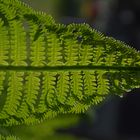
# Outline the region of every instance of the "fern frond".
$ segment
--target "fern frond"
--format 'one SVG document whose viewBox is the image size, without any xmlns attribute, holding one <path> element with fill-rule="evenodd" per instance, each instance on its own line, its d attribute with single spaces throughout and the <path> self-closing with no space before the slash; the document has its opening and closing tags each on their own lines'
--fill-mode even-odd
<svg viewBox="0 0 140 140">
<path fill-rule="evenodd" d="M 71 39 L 67 39 L 65 40 L 65 44 L 66 48 L 64 53 L 65 55 L 65 57 L 66 65 L 71 66 L 72 65 L 76 65 L 78 62 L 78 54 L 79 56 L 78 52 L 79 44 L 78 45 L 77 41 L 74 40 L 72 44 L 71 42 Z"/>
<path fill-rule="evenodd" d="M 10 47 L 9 46 L 8 33 L 6 27 L 5 28 L 4 23 L 0 17 L 0 64 L 3 65 L 8 65 L 8 61 L 7 63 L 8 59 L 8 52 Z"/>
<path fill-rule="evenodd" d="M 60 103 L 65 104 L 65 103 L 67 96 L 67 95 L 69 91 L 69 73 L 67 72 L 59 72 L 59 75 L 57 83 L 57 89 L 56 87 L 57 91 L 57 94 L 56 92 L 57 99 Z"/>
<path fill-rule="evenodd" d="M 104 54 L 105 56 L 105 49 L 104 51 L 105 48 L 100 46 L 96 46 L 93 51 L 94 55 L 93 53 L 93 65 L 103 65 L 105 62 L 104 58 L 105 58 Z"/>
<path fill-rule="evenodd" d="M 11 61 L 11 65 L 19 66 L 17 65 L 25 66 L 27 65 L 25 61 L 27 59 L 26 48 L 26 34 L 24 30 L 26 30 L 23 27 L 22 23 L 21 23 L 17 21 L 11 21 L 10 24 L 10 28 L 9 26 L 10 30 L 10 58 L 12 62 Z"/>
<path fill-rule="evenodd" d="M 80 59 L 80 65 L 89 65 L 91 62 L 92 57 L 93 53 L 93 49 L 92 45 L 84 45 L 83 47 L 82 45 L 80 52 L 80 57 L 79 55 Z"/>
<path fill-rule="evenodd" d="M 3 92 L 4 88 L 5 73 L 6 74 L 5 72 L 4 72 L 0 72 L 0 97 Z"/>
<path fill-rule="evenodd" d="M 17 107 L 19 104 L 20 103 L 19 100 L 21 100 L 21 97 L 23 89 L 23 72 L 19 72 L 11 71 L 10 73 L 9 71 L 8 87 L 7 92 L 7 96 L 4 107 L 3 106 L 3 111 L 10 115 L 14 115 L 16 113 Z"/>
<path fill-rule="evenodd" d="M 95 71 L 83 71 L 84 75 L 83 77 L 84 83 L 84 87 L 85 95 L 83 96 L 86 96 L 87 94 L 87 96 L 96 94 L 96 91 L 97 87 L 96 89 L 97 85 L 96 82 Z"/>
<path fill-rule="evenodd" d="M 140 52 L 132 48 L 121 42 L 109 37 L 106 37 L 86 24 L 71 24 L 67 26 L 55 23 L 52 17 L 44 13 L 35 11 L 25 4 L 17 0 L 0 0 L 0 80 L 0 125 L 3 126 L 16 125 L 24 123 L 28 124 L 42 121 L 50 117 L 51 118 L 61 113 L 78 113 L 83 112 L 91 106 L 99 103 L 105 99 L 110 94 L 115 94 L 121 96 L 125 93 L 135 88 L 140 88 Z"/>
<path fill-rule="evenodd" d="M 70 80 L 71 86 L 70 84 L 71 88 L 70 86 L 71 90 L 71 93 L 74 95 L 80 100 L 83 98 L 82 87 L 82 76 L 80 71 L 75 71 L 77 72 L 71 72 L 71 82 Z"/>
<path fill-rule="evenodd" d="M 110 84 L 109 86 L 109 81 L 106 74 L 106 71 L 98 71 L 97 74 L 97 86 L 98 84 L 97 90 L 97 94 L 102 95 L 108 94 L 109 92 L 109 88 Z"/>
<path fill-rule="evenodd" d="M 35 41 L 36 31 L 38 30 L 38 26 L 35 24 L 31 22 L 30 22 L 29 26 L 30 24 L 29 32 L 30 32 L 29 36 L 30 34 L 30 43 L 29 41 L 31 48 L 30 46 L 31 51 L 30 49 L 31 54 L 30 52 L 31 58 L 30 56 L 31 65 L 34 66 L 41 66 L 45 65 L 45 43 L 44 39 L 45 39 L 44 35 L 40 34 L 40 35 Z"/>
<path fill-rule="evenodd" d="M 25 95 L 26 93 L 25 97 L 25 101 L 27 104 L 29 108 L 32 112 L 35 112 L 35 108 L 34 104 L 35 105 L 37 100 L 37 96 L 39 92 L 40 88 L 40 78 L 39 80 L 40 73 L 36 72 L 28 72 L 27 75 L 26 79 L 24 80 L 26 80 L 25 87 Z"/>
<path fill-rule="evenodd" d="M 62 65 L 62 57 L 61 52 L 62 48 L 59 40 L 56 35 L 57 34 L 48 33 L 47 35 L 46 33 L 47 41 L 47 45 L 48 43 L 47 50 L 47 54 L 48 58 L 47 56 L 48 62 L 48 66 L 57 66 Z"/>
<path fill-rule="evenodd" d="M 50 107 L 52 107 L 56 105 L 56 95 L 55 88 L 56 74 L 58 73 L 54 72 L 52 73 L 50 72 L 43 72 L 43 80 L 42 85 L 43 83 L 42 88 L 42 93 L 40 98 L 39 107 L 38 111 L 41 112 L 43 112 L 48 111 L 46 110 Z"/>
</svg>

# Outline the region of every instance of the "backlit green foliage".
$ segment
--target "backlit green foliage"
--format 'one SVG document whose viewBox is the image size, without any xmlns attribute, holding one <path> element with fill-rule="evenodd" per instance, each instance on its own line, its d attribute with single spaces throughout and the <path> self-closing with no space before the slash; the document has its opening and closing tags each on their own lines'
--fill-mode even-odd
<svg viewBox="0 0 140 140">
<path fill-rule="evenodd" d="M 18 137 L 19 137 L 23 138 L 20 140 L 83 140 L 82 138 L 78 138 L 68 133 L 62 133 L 58 132 L 58 130 L 63 129 L 67 129 L 71 127 L 72 127 L 79 122 L 79 116 L 72 114 L 71 116 L 70 114 L 66 115 L 62 114 L 64 115 L 59 115 L 58 117 L 51 119 L 49 119 L 41 123 L 35 125 L 27 126 L 16 126 L 12 127 L 12 133 Z"/>
<path fill-rule="evenodd" d="M 71 24 L 67 26 L 55 23 L 51 16 L 44 13 L 34 11 L 34 10 L 21 2 L 17 0 L 0 0 L 0 125 L 3 126 L 17 125 L 22 123 L 29 124 L 42 121 L 43 120 L 61 113 L 78 113 L 83 112 L 88 109 L 91 105 L 95 105 L 102 101 L 109 94 L 116 94 L 121 96 L 125 93 L 135 88 L 139 88 L 140 84 L 140 53 L 134 49 L 126 45 L 122 42 L 116 40 L 105 36 L 85 24 Z"/>
<path fill-rule="evenodd" d="M 14 136 L 9 136 L 5 137 L 0 135 L 0 140 L 21 140 L 19 139 Z"/>
</svg>

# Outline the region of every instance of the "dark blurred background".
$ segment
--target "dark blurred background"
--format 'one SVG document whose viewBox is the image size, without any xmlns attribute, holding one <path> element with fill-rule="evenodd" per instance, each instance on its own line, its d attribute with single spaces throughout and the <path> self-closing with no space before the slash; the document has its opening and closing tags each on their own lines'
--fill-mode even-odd
<svg viewBox="0 0 140 140">
<path fill-rule="evenodd" d="M 106 35 L 111 36 L 117 39 L 121 40 L 134 47 L 138 50 L 140 50 L 140 0 L 21 0 L 29 4 L 37 10 L 41 10 L 50 14 L 55 18 L 57 22 L 60 22 L 65 24 L 76 23 L 81 23 L 85 22 L 89 24 L 94 28 L 102 32 Z M 59 127 L 55 132 L 63 134 L 67 134 L 75 136 L 79 140 L 140 140 L 140 89 L 130 91 L 132 92 L 128 93 L 122 98 L 114 96 L 108 97 L 102 104 L 90 109 L 87 113 L 79 116 L 79 121 L 77 123 L 65 128 Z"/>
</svg>

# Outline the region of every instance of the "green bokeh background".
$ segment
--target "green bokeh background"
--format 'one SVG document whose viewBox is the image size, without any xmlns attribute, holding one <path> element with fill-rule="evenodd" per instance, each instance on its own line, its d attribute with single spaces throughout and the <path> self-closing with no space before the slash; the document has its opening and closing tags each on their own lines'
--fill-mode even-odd
<svg viewBox="0 0 140 140">
<path fill-rule="evenodd" d="M 77 138 L 76 137 L 69 134 L 65 134 L 57 133 L 56 131 L 57 129 L 70 127 L 76 124 L 79 120 L 79 116 L 75 115 L 62 115 L 57 117 L 43 122 L 39 124 L 37 124 L 30 126 L 18 126 L 10 128 L 10 132 L 16 136 L 20 138 L 22 139 L 20 140 L 82 140 Z"/>
</svg>

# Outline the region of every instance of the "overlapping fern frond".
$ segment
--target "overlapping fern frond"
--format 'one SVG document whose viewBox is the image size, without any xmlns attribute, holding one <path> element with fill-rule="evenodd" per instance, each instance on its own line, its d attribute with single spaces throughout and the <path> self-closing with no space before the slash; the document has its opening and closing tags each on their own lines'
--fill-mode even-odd
<svg viewBox="0 0 140 140">
<path fill-rule="evenodd" d="M 9 126 L 9 125 L 25 123 L 27 124 L 41 121 L 49 117 L 53 117 L 60 113 L 78 113 L 83 112 L 91 106 L 99 103 L 109 94 L 123 95 L 124 93 L 140 86 L 140 53 L 134 49 L 126 45 L 122 42 L 116 40 L 105 36 L 85 24 L 72 24 L 67 26 L 55 23 L 51 17 L 43 13 L 37 12 L 21 2 L 17 0 L 0 0 L 0 125 Z"/>
<path fill-rule="evenodd" d="M 14 136 L 4 136 L 0 135 L 0 140 L 20 140 L 20 139 Z"/>
</svg>

